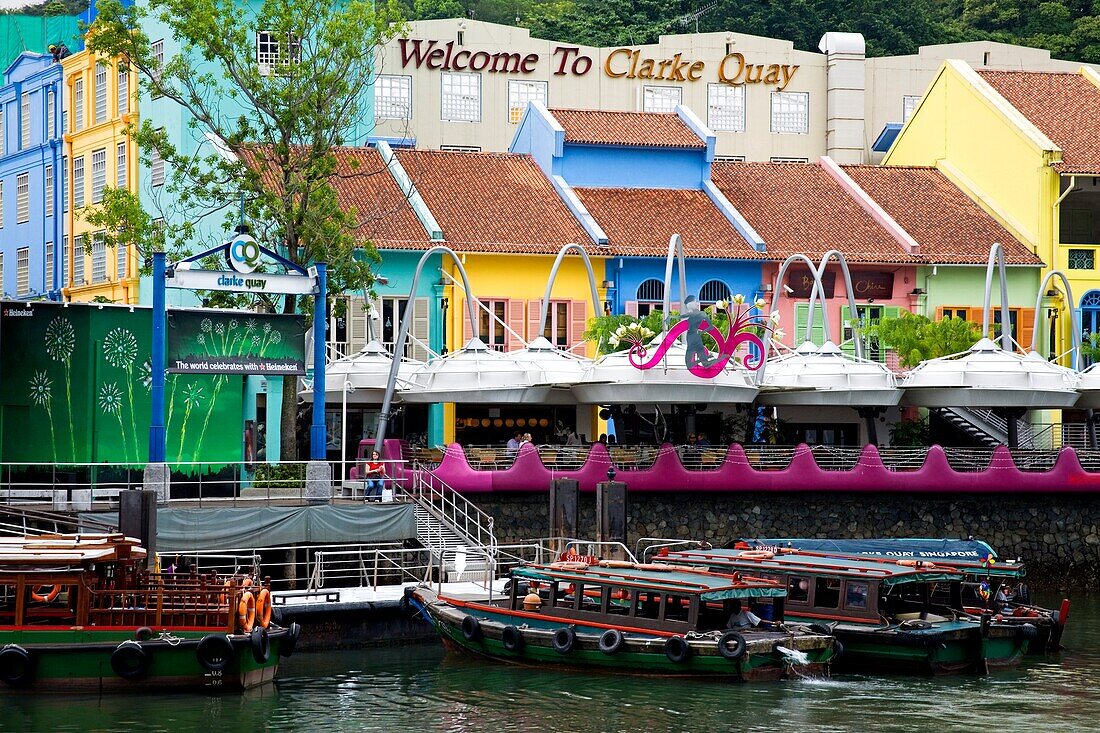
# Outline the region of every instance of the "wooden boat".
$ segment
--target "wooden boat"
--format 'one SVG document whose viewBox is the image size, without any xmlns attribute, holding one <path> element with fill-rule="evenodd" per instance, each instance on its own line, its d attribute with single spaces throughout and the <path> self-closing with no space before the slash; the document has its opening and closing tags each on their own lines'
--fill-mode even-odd
<svg viewBox="0 0 1100 733">
<path fill-rule="evenodd" d="M 938 566 L 958 569 L 967 575 L 963 587 L 963 603 L 965 611 L 977 617 L 989 610 L 999 616 L 1002 623 L 1021 626 L 1027 624 L 1036 627 L 1036 637 L 1028 642 L 1028 655 L 1040 655 L 1061 650 L 1061 642 L 1071 605 L 1068 598 L 1063 600 L 1058 609 L 1049 609 L 1033 604 L 1025 582 L 1027 566 L 1018 559 L 1001 559 L 989 544 L 975 539 L 880 538 L 864 540 L 785 538 L 763 538 L 742 540 L 735 548 L 761 550 L 798 549 L 800 553 L 860 558 L 882 558 L 880 562 L 894 562 L 900 559 L 910 559 L 934 562 Z M 997 601 L 1002 586 L 1006 588 L 1007 597 Z"/>
<path fill-rule="evenodd" d="M 719 677 L 748 681 L 783 678 L 791 674 L 822 675 L 834 656 L 834 639 L 828 634 L 811 632 L 783 624 L 784 587 L 773 581 L 675 568 L 665 565 L 639 565 L 628 561 L 603 561 L 593 564 L 570 562 L 523 566 L 512 570 L 508 594 L 498 601 L 473 601 L 441 596 L 427 586 L 411 589 L 412 604 L 422 606 L 447 647 L 502 662 L 576 667 L 642 674 Z M 750 608 L 766 621 L 756 628 L 727 629 L 731 615 Z"/>
<path fill-rule="evenodd" d="M 256 578 L 241 575 L 226 577 L 211 574 L 147 572 L 145 551 L 135 539 L 116 534 L 84 535 L 0 538 L 0 672 L 1 690 L 42 691 L 175 690 L 179 689 L 240 690 L 274 680 L 280 658 L 291 655 L 300 632 L 296 623 L 285 629 L 271 623 L 270 587 Z"/>
<path fill-rule="evenodd" d="M 962 602 L 964 572 L 915 559 L 880 563 L 876 559 L 820 556 L 786 548 L 777 553 L 763 550 L 705 550 L 667 552 L 657 559 L 680 566 L 704 567 L 717 572 L 742 572 L 776 580 L 787 587 L 786 612 L 789 620 L 820 624 L 820 629 L 833 632 L 843 649 L 836 668 L 853 671 L 940 674 L 972 671 L 986 674 L 990 669 L 1015 667 L 1036 632 L 1035 626 L 1007 624 L 987 613 L 979 617 L 967 613 Z"/>
</svg>

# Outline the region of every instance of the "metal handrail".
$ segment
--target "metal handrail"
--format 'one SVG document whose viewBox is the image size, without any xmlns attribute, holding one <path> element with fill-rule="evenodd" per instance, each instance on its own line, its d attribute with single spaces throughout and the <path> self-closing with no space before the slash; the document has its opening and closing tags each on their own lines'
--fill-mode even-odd
<svg viewBox="0 0 1100 733">
<path fill-rule="evenodd" d="M 413 473 L 413 480 L 409 486 L 401 488 L 403 492 L 471 546 L 476 547 L 490 547 L 494 553 L 497 542 L 494 533 L 494 518 L 482 510 L 422 466 L 414 464 Z M 442 546 L 442 535 L 439 544 Z"/>
</svg>

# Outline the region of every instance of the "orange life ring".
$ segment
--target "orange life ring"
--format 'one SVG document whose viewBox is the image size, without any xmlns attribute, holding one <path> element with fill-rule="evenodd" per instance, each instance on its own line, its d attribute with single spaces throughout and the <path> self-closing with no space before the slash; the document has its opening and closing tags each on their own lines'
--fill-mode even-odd
<svg viewBox="0 0 1100 733">
<path fill-rule="evenodd" d="M 263 628 L 268 628 L 271 622 L 272 612 L 272 602 L 270 590 L 267 588 L 260 588 L 256 597 L 256 615 L 259 625 Z"/>
<path fill-rule="evenodd" d="M 256 601 L 254 596 L 251 591 L 245 591 L 242 595 L 238 607 L 238 618 L 239 624 L 243 633 L 249 633 L 253 629 L 256 619 Z"/>
<path fill-rule="evenodd" d="M 742 551 L 738 556 L 739 559 L 755 560 L 771 560 L 775 555 L 771 552 L 763 550 L 746 550 L 748 551 Z"/>
<path fill-rule="evenodd" d="M 58 596 L 61 589 L 60 585 L 49 586 L 41 585 L 35 586 L 32 590 L 31 597 L 34 601 L 44 603 L 52 603 Z M 44 591 L 49 588 L 48 592 Z"/>
</svg>

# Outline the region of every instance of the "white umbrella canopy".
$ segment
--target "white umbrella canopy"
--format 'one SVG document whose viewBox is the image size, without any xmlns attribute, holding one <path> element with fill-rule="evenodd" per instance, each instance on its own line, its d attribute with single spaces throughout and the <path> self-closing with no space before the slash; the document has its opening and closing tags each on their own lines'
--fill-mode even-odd
<svg viewBox="0 0 1100 733">
<path fill-rule="evenodd" d="M 1076 406 L 1080 408 L 1084 408 L 1093 409 L 1100 408 L 1100 362 L 1090 366 L 1082 372 L 1079 380 L 1077 389 L 1080 396 Z"/>
<path fill-rule="evenodd" d="M 841 406 L 855 407 L 896 405 L 902 396 L 896 377 L 884 364 L 849 356 L 830 340 L 819 348 L 812 341 L 806 341 L 793 352 L 775 357 L 769 360 L 765 369 L 758 401 L 767 405 Z"/>
<path fill-rule="evenodd" d="M 686 347 L 680 342 L 669 349 L 663 361 L 654 368 L 643 370 L 631 365 L 627 352 L 613 353 L 600 358 L 586 368 L 582 380 L 571 388 L 578 402 L 585 404 L 686 404 L 697 403 L 720 404 L 746 404 L 752 402 L 758 391 L 745 369 L 731 360 L 723 371 L 713 378 L 701 378 L 689 372 L 685 363 Z"/>
<path fill-rule="evenodd" d="M 557 348 L 545 337 L 539 336 L 528 344 L 526 348 L 506 354 L 518 363 L 526 366 L 531 376 L 533 386 L 550 386 L 551 390 L 544 401 L 548 404 L 575 404 L 576 400 L 569 388 L 582 380 L 586 368 L 592 364 L 592 360 Z"/>
<path fill-rule="evenodd" d="M 464 348 L 442 357 L 434 358 L 411 373 L 409 384 L 398 384 L 398 395 L 405 403 L 428 403 L 445 402 L 498 404 L 507 403 L 528 404 L 545 402 L 552 388 L 547 384 L 538 384 L 531 367 L 509 355 L 490 350 L 479 338 L 471 338 Z"/>
<path fill-rule="evenodd" d="M 379 341 L 371 340 L 358 353 L 330 362 L 326 367 L 326 403 L 331 404 L 344 400 L 344 383 L 350 384 L 346 399 L 349 404 L 379 404 L 383 401 L 393 357 Z M 408 381 L 413 371 L 424 364 L 420 360 L 402 359 L 398 373 L 398 384 Z M 301 395 L 308 403 L 313 401 L 313 391 L 311 387 L 301 391 Z"/>
<path fill-rule="evenodd" d="M 1055 409 L 1071 407 L 1078 399 L 1077 387 L 1080 376 L 1077 372 L 1047 361 L 1034 351 L 1024 355 L 1000 349 L 991 339 L 983 338 L 963 354 L 937 358 L 925 361 L 908 374 L 902 383 L 906 404 L 928 407 Z"/>
</svg>

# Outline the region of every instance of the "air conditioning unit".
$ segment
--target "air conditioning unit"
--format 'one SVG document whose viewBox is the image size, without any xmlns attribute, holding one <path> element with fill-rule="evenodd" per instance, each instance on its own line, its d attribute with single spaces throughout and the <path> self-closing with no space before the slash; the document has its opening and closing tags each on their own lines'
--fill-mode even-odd
<svg viewBox="0 0 1100 733">
<path fill-rule="evenodd" d="M 774 286 L 770 283 L 765 283 L 760 286 L 760 290 L 764 292 L 772 292 Z"/>
</svg>

